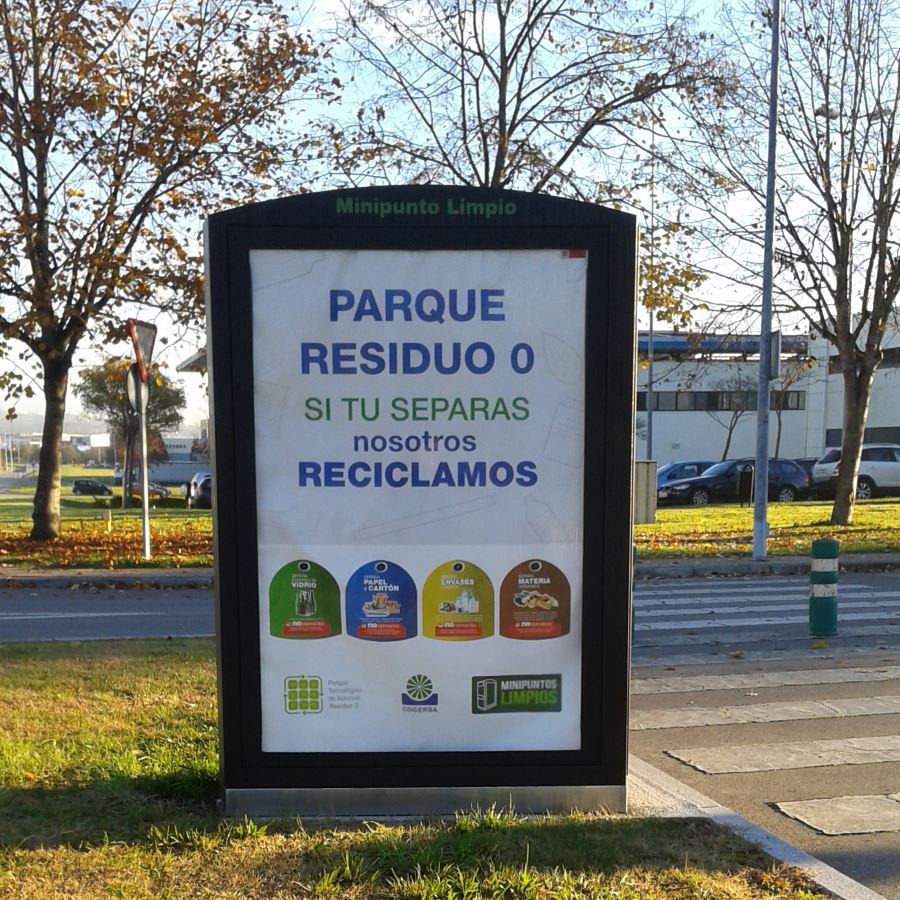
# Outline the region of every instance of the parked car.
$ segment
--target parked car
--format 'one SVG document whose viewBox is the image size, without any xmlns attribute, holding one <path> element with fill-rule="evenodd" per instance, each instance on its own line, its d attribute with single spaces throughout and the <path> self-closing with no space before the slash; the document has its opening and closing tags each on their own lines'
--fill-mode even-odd
<svg viewBox="0 0 900 900">
<path fill-rule="evenodd" d="M 188 500 L 188 506 L 191 508 L 204 509 L 211 509 L 212 485 L 212 475 L 206 475 L 196 486 Z"/>
<path fill-rule="evenodd" d="M 661 487 L 666 483 L 700 475 L 707 469 L 715 464 L 716 460 L 691 460 L 689 461 L 674 461 L 660 467 L 657 471 L 657 488 Z"/>
<path fill-rule="evenodd" d="M 72 483 L 72 493 L 76 495 L 93 496 L 107 496 L 112 495 L 112 489 L 108 486 L 94 479 L 75 479 Z"/>
<path fill-rule="evenodd" d="M 884 443 L 863 444 L 857 478 L 856 499 L 870 499 L 879 493 L 891 493 L 900 492 L 900 445 Z M 833 467 L 830 483 L 833 491 L 840 471 L 840 458 Z"/>
<path fill-rule="evenodd" d="M 198 486 L 203 479 L 210 477 L 210 473 L 208 469 L 204 469 L 196 472 L 188 483 L 182 485 L 182 494 L 185 499 L 189 501 L 196 491 Z"/>
<path fill-rule="evenodd" d="M 832 477 L 841 456 L 841 448 L 831 448 L 826 450 L 813 466 L 811 474 L 811 486 L 814 493 L 826 495 L 833 491 Z"/>
<path fill-rule="evenodd" d="M 151 499 L 160 499 L 168 497 L 170 492 L 167 488 L 154 482 L 148 482 L 148 492 Z M 140 481 L 136 481 L 132 488 L 134 496 L 140 498 L 142 489 Z"/>
<path fill-rule="evenodd" d="M 795 458 L 794 461 L 805 471 L 812 481 L 813 468 L 818 461 L 818 457 L 806 457 L 802 458 Z"/>
<path fill-rule="evenodd" d="M 754 465 L 755 459 L 745 458 L 725 461 L 712 466 L 701 475 L 668 484 L 658 489 L 657 496 L 659 505 L 672 504 L 691 504 L 701 506 L 714 501 L 736 501 L 738 497 L 738 480 L 741 474 Z M 768 493 L 769 498 L 781 502 L 789 502 L 807 497 L 810 486 L 809 477 L 797 463 L 790 459 L 774 458 L 768 461 L 769 476 Z"/>
</svg>

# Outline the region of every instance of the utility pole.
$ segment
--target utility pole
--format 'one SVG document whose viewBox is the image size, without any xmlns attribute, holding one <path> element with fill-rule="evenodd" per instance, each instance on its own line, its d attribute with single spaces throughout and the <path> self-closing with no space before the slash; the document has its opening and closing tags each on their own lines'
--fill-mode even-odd
<svg viewBox="0 0 900 900">
<path fill-rule="evenodd" d="M 653 460 L 653 441 L 654 373 L 654 335 L 655 311 L 653 307 L 648 306 L 649 323 L 647 353 L 648 357 L 646 403 L 647 428 L 646 447 L 646 460 Z M 650 226 L 650 269 L 652 273 L 655 269 L 655 232 L 656 226 L 655 191 L 655 118 L 651 118 L 651 167 L 650 190 L 651 211 Z"/>
<path fill-rule="evenodd" d="M 129 402 L 138 415 L 140 424 L 142 461 L 142 510 L 144 559 L 151 560 L 149 510 L 148 454 L 146 417 L 149 394 L 149 374 L 153 348 L 157 329 L 154 325 L 129 318 L 128 329 L 134 346 L 136 361 L 130 368 L 126 377 L 126 383 Z M 123 476 L 123 490 L 127 490 L 125 478 Z"/>
</svg>

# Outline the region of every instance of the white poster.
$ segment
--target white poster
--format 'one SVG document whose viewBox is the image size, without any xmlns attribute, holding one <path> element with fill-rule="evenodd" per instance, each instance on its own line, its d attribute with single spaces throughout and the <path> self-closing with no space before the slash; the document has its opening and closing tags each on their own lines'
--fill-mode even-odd
<svg viewBox="0 0 900 900">
<path fill-rule="evenodd" d="M 570 750 L 580 749 L 584 386 L 583 356 L 587 259 L 583 250 L 495 251 L 251 250 L 263 752 Z"/>
</svg>

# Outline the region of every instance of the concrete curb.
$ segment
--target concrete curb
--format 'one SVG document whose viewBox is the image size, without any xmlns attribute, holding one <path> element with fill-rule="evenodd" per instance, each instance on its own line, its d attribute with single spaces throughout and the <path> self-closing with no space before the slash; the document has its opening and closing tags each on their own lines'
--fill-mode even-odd
<svg viewBox="0 0 900 900">
<path fill-rule="evenodd" d="M 635 563 L 634 577 L 641 580 L 657 578 L 662 579 L 690 578 L 709 576 L 792 575 L 808 575 L 810 568 L 809 557 L 778 557 L 761 561 L 743 558 L 721 557 L 712 559 L 708 558 L 693 560 L 673 559 L 648 560 Z M 869 553 L 865 554 L 848 554 L 840 557 L 840 571 L 886 571 L 900 569 L 900 553 Z"/>
<path fill-rule="evenodd" d="M 644 811 L 649 815 L 669 817 L 703 817 L 715 822 L 754 844 L 776 860 L 802 871 L 824 890 L 840 900 L 887 900 L 884 896 L 874 891 L 816 858 L 789 844 L 732 811 L 634 756 L 629 755 L 629 782 L 630 794 L 637 794 L 637 812 Z"/>
<path fill-rule="evenodd" d="M 61 589 L 86 588 L 111 588 L 134 589 L 175 588 L 208 590 L 212 588 L 213 570 L 208 568 L 178 570 L 170 569 L 134 569 L 117 571 L 82 569 L 60 570 L 27 570 L 10 568 L 0 572 L 0 589 L 35 587 Z"/>
</svg>

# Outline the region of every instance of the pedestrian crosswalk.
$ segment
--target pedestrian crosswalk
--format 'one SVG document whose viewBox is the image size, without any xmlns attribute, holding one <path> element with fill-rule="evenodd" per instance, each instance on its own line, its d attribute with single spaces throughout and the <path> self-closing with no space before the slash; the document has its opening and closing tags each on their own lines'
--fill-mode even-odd
<svg viewBox="0 0 900 900">
<path fill-rule="evenodd" d="M 805 578 L 689 579 L 638 583 L 634 590 L 632 664 L 632 750 L 645 761 L 669 760 L 667 770 L 678 777 L 710 779 L 755 775 L 762 817 L 782 815 L 819 835 L 878 835 L 894 843 L 900 830 L 900 596 L 896 579 L 886 577 L 842 582 L 839 592 L 838 634 L 824 639 L 810 636 L 808 625 L 809 583 Z M 722 782 L 722 791 L 736 791 L 738 782 Z"/>
<path fill-rule="evenodd" d="M 718 747 L 701 747 L 686 751 L 669 751 L 671 755 L 708 774 L 728 774 L 847 765 L 867 765 L 875 763 L 900 761 L 900 735 L 832 740 L 812 740 Z"/>
<path fill-rule="evenodd" d="M 900 591 L 859 581 L 841 583 L 839 590 L 839 634 L 827 640 L 827 647 L 815 647 L 809 632 L 809 580 L 799 576 L 791 578 L 736 578 L 696 579 L 638 582 L 634 590 L 632 666 L 667 664 L 672 665 L 708 664 L 711 657 L 733 654 L 751 661 L 789 659 L 827 648 L 827 655 L 853 655 L 900 649 Z M 893 578 L 883 584 L 893 587 L 898 582 Z"/>
<path fill-rule="evenodd" d="M 900 695 L 894 696 L 854 698 L 846 699 L 793 701 L 682 709 L 670 708 L 636 712 L 631 718 L 631 729 L 654 729 L 677 728 L 711 725 L 727 725 L 845 717 L 900 714 Z"/>
<path fill-rule="evenodd" d="M 874 682 L 900 679 L 900 666 L 887 665 L 871 667 L 843 667 L 839 669 L 810 669 L 768 672 L 756 672 L 733 674 L 658 677 L 651 679 L 639 679 L 632 682 L 632 694 L 655 693 L 679 693 L 709 690 L 733 690 L 769 687 L 815 685 L 841 683 Z"/>
</svg>

